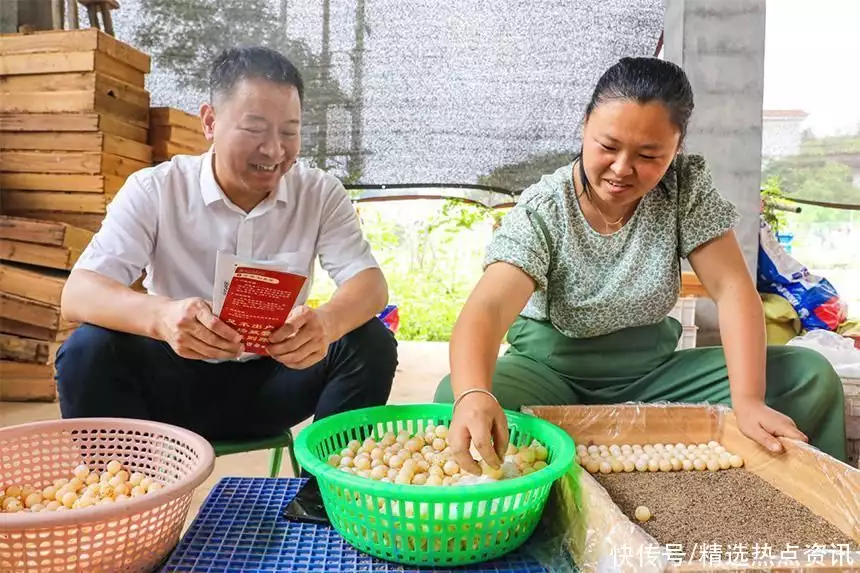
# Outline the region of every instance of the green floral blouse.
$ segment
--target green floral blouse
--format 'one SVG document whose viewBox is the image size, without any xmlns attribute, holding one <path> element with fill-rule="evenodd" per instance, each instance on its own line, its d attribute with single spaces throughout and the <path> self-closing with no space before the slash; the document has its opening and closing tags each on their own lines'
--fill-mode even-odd
<svg viewBox="0 0 860 573">
<path fill-rule="evenodd" d="M 705 243 L 733 229 L 739 219 L 735 207 L 716 190 L 704 158 L 698 155 L 681 155 L 675 159 L 659 185 L 643 197 L 628 223 L 612 235 L 602 235 L 593 229 L 582 214 L 571 185 L 571 165 L 560 168 L 524 191 L 517 204 L 504 218 L 487 250 L 485 266 L 501 260 L 520 268 L 535 281 L 537 287 L 521 315 L 538 320 L 549 320 L 561 333 L 574 338 L 586 338 L 607 334 L 624 328 L 654 324 L 666 317 L 676 303 L 680 287 L 680 260 Z M 544 220 L 547 237 L 536 217 Z"/>
</svg>

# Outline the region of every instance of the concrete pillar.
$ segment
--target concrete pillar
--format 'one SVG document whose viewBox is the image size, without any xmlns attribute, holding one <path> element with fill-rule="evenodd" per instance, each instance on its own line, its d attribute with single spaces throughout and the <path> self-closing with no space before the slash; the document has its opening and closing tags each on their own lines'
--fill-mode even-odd
<svg viewBox="0 0 860 573">
<path fill-rule="evenodd" d="M 666 0 L 664 23 L 664 58 L 684 67 L 694 91 L 695 107 L 685 144 L 687 152 L 703 154 L 710 164 L 715 185 L 723 195 L 734 203 L 740 212 L 741 218 L 737 233 L 750 272 L 755 274 L 758 245 L 759 191 L 760 187 L 765 35 L 765 0 Z M 716 311 L 713 304 L 703 302 L 698 305 L 699 345 L 718 342 Z"/>
</svg>

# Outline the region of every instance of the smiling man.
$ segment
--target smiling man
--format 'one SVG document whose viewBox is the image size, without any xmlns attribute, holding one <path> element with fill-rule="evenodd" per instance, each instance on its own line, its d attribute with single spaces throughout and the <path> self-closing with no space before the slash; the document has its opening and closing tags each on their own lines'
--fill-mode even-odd
<svg viewBox="0 0 860 573">
<path fill-rule="evenodd" d="M 63 291 L 62 311 L 65 318 L 82 324 L 58 351 L 56 365 L 62 417 L 109 416 L 149 419 L 183 426 L 214 440 L 272 436 L 313 415 L 318 419 L 337 412 L 386 403 L 397 363 L 395 338 L 376 317 L 388 301 L 387 283 L 360 229 L 356 213 L 342 185 L 334 177 L 296 162 L 300 151 L 303 83 L 298 70 L 278 52 L 262 48 L 229 49 L 216 58 L 210 75 L 210 101 L 201 108 L 202 127 L 213 147 L 202 156 L 182 156 L 132 175 L 111 204 L 103 225 L 74 268 Z M 314 310 L 305 305 L 307 286 L 284 326 L 272 334 L 266 356 L 245 359 L 240 335 L 212 313 L 211 302 L 218 251 L 250 259 L 278 261 L 311 278 L 316 257 L 338 287 L 330 301 Z M 147 295 L 129 288 L 145 268 Z"/>
</svg>

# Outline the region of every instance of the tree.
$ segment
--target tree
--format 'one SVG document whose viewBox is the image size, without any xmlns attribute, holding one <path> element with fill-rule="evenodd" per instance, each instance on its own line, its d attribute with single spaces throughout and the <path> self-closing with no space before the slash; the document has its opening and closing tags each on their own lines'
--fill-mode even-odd
<svg viewBox="0 0 860 573">
<path fill-rule="evenodd" d="M 789 158 L 771 163 L 765 170 L 763 176 L 765 180 L 775 177 L 779 179 L 779 187 L 789 200 L 794 197 L 833 203 L 857 204 L 860 191 L 853 183 L 853 170 L 847 165 L 823 159 L 816 161 L 810 161 L 804 158 Z"/>
<path fill-rule="evenodd" d="M 276 49 L 289 58 L 302 74 L 305 85 L 303 117 L 303 155 L 316 161 L 319 167 L 329 168 L 326 161 L 328 112 L 331 107 L 348 105 L 348 98 L 323 62 L 324 55 L 314 54 L 304 41 L 290 39 L 286 34 L 287 2 L 280 2 L 280 14 L 269 0 L 224 1 L 220 0 L 140 0 L 142 17 L 134 32 L 136 44 L 150 53 L 156 66 L 172 72 L 186 86 L 204 93 L 208 91 L 208 77 L 211 63 L 220 51 L 228 47 L 248 45 L 261 45 Z M 321 157 L 325 164 L 319 165 Z"/>
</svg>

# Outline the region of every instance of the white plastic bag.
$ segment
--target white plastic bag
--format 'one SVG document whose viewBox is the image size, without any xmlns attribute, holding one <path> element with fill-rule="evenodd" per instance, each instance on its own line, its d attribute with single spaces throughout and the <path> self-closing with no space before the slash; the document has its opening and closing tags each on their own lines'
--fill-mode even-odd
<svg viewBox="0 0 860 573">
<path fill-rule="evenodd" d="M 809 348 L 817 351 L 827 358 L 839 375 L 846 378 L 860 378 L 860 350 L 855 347 L 852 339 L 827 330 L 812 330 L 802 336 L 794 338 L 786 344 L 790 346 L 797 346 Z"/>
</svg>

